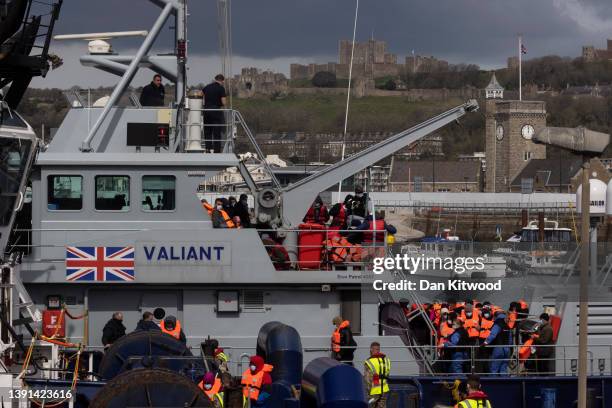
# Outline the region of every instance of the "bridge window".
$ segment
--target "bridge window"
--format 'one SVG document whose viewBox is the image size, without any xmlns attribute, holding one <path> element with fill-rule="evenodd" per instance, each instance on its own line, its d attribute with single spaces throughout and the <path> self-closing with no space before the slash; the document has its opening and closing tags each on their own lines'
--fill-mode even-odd
<svg viewBox="0 0 612 408">
<path fill-rule="evenodd" d="M 58 175 L 51 175 L 47 177 L 48 187 L 48 210 L 81 210 L 82 208 L 83 197 L 82 190 L 82 176 Z"/>
<path fill-rule="evenodd" d="M 128 176 L 104 176 L 95 176 L 95 210 L 116 211 L 128 211 L 130 202 L 130 180 Z"/>
<path fill-rule="evenodd" d="M 175 209 L 175 200 L 176 180 L 174 176 L 143 176 L 142 181 L 142 209 L 145 211 L 171 211 Z"/>
</svg>

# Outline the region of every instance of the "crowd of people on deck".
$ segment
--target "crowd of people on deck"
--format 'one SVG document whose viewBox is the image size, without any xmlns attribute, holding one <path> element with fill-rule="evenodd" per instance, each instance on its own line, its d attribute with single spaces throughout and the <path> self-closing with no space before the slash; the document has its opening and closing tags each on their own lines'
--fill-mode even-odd
<svg viewBox="0 0 612 408">
<path fill-rule="evenodd" d="M 551 317 L 546 313 L 539 314 L 539 320 L 534 320 L 530 314 L 529 305 L 523 300 L 511 302 L 506 310 L 487 301 L 467 300 L 463 302 L 436 302 L 422 304 L 420 311 L 417 304 L 402 303 L 405 315 L 409 317 L 418 343 L 422 345 L 430 344 L 433 338 L 437 339 L 438 352 L 440 357 L 439 362 L 443 366 L 440 372 L 456 374 L 470 372 L 500 374 L 507 374 L 511 363 L 519 363 L 519 372 L 527 371 L 555 375 L 555 364 L 554 331 L 550 323 Z M 435 334 L 427 323 L 428 319 L 433 325 Z"/>
</svg>

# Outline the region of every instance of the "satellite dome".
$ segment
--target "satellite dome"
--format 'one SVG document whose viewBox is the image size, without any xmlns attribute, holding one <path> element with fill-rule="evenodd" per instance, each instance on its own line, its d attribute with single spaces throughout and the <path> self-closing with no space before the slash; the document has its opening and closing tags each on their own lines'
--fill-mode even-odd
<svg viewBox="0 0 612 408">
<path fill-rule="evenodd" d="M 590 215 L 595 216 L 604 215 L 606 212 L 606 196 L 607 186 L 603 181 L 596 179 L 590 179 Z M 576 203 L 577 213 L 582 213 L 582 185 L 578 187 L 576 194 Z"/>
</svg>

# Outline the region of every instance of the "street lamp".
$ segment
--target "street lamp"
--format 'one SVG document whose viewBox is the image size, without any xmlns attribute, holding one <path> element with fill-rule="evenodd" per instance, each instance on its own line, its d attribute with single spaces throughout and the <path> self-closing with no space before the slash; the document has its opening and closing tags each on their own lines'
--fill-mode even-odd
<svg viewBox="0 0 612 408">
<path fill-rule="evenodd" d="M 533 138 L 533 142 L 555 146 L 578 153 L 582 154 L 582 195 L 581 208 L 582 212 L 581 225 L 581 252 L 579 294 L 579 344 L 578 367 L 578 408 L 586 408 L 587 375 L 588 315 L 589 246 L 590 206 L 590 166 L 589 162 L 590 158 L 602 153 L 610 142 L 610 135 L 589 130 L 583 127 L 573 128 L 565 128 L 547 127 L 538 132 Z"/>
</svg>

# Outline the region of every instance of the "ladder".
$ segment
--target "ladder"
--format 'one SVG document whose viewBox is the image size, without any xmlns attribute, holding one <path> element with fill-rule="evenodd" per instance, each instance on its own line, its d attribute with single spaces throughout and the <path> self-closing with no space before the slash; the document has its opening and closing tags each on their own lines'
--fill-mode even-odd
<svg viewBox="0 0 612 408">
<path fill-rule="evenodd" d="M 405 316 L 408 324 L 417 318 L 421 318 L 426 322 L 427 328 L 431 334 L 431 341 L 427 348 L 421 344 L 418 344 L 415 338 L 411 335 L 411 330 L 407 330 L 407 337 L 410 344 L 406 344 L 422 369 L 428 374 L 435 374 L 434 364 L 437 362 L 437 354 L 438 332 L 435 327 L 429 316 L 424 310 L 424 304 L 417 292 L 409 290 L 404 292 L 400 292 L 404 295 L 400 300 L 396 298 L 397 292 L 388 290 L 390 298 L 398 302 L 406 299 L 417 307 Z M 393 271 L 396 282 L 407 279 L 404 270 Z"/>
<path fill-rule="evenodd" d="M 0 349 L 3 351 L 16 345 L 24 352 L 26 348 L 23 342 L 23 337 L 19 328 L 22 327 L 33 337 L 35 333 L 32 324 L 38 325 L 42 320 L 41 312 L 36 308 L 20 277 L 21 264 L 16 264 L 6 263 L 1 266 L 1 275 L 2 283 L 0 288 L 2 301 L 0 315 Z"/>
</svg>

